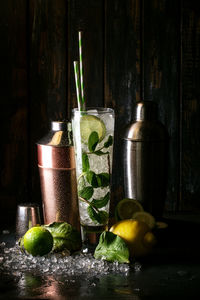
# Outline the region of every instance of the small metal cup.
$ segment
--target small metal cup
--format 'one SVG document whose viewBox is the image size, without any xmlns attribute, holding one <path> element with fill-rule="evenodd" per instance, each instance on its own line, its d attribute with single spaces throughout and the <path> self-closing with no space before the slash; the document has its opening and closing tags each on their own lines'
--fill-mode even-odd
<svg viewBox="0 0 200 300">
<path fill-rule="evenodd" d="M 28 230 L 32 227 L 41 224 L 40 210 L 39 205 L 38 205 L 34 203 L 22 203 L 24 204 L 19 204 L 17 208 L 16 221 L 16 239 L 18 239 L 23 236 L 26 232 Z"/>
</svg>

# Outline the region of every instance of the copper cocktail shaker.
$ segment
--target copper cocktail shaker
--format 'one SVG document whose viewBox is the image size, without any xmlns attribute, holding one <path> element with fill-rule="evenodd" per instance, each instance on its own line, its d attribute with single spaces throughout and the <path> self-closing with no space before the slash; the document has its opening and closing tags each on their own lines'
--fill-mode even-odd
<svg viewBox="0 0 200 300">
<path fill-rule="evenodd" d="M 66 122 L 59 122 L 55 121 L 51 123 L 51 131 L 37 143 L 38 163 L 40 178 L 42 199 L 43 207 L 44 223 L 47 224 L 57 221 L 57 222 L 66 221 L 78 229 L 79 229 L 79 217 L 77 199 L 76 177 L 74 149 L 72 142 L 70 123 Z"/>
</svg>

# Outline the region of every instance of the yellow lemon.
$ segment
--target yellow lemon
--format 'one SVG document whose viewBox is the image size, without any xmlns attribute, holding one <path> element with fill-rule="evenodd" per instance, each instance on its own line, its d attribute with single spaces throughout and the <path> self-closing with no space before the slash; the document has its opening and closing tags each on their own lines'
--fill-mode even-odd
<svg viewBox="0 0 200 300">
<path fill-rule="evenodd" d="M 156 239 L 147 224 L 141 221 L 130 219 L 126 219 L 128 220 L 123 220 L 118 222 L 111 227 L 110 231 L 119 236 L 127 243 L 131 257 L 140 257 L 145 255 L 149 253 L 152 249 L 156 242 Z"/>
<path fill-rule="evenodd" d="M 145 211 L 141 211 L 139 212 L 140 211 L 136 212 L 132 215 L 132 218 L 137 220 L 142 221 L 148 225 L 150 229 L 153 229 L 155 227 L 156 223 L 155 218 L 149 213 Z"/>
</svg>

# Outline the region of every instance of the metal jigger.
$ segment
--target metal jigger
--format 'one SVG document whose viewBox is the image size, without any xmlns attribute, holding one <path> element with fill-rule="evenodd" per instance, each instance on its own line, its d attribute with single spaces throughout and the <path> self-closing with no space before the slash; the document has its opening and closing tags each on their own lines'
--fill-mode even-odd
<svg viewBox="0 0 200 300">
<path fill-rule="evenodd" d="M 16 223 L 16 239 L 18 239 L 23 236 L 26 232 L 28 230 L 32 227 L 41 224 L 41 219 L 39 205 L 32 203 L 23 203 L 25 204 L 20 204 L 17 206 Z"/>
</svg>

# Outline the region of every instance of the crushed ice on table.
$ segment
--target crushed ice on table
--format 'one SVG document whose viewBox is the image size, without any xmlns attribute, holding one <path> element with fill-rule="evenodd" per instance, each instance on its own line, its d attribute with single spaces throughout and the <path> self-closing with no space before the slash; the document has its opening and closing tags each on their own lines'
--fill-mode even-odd
<svg viewBox="0 0 200 300">
<path fill-rule="evenodd" d="M 23 253 L 20 248 L 16 245 L 9 249 L 3 241 L 0 245 L 0 272 L 6 272 L 6 271 L 14 273 L 19 274 L 25 271 L 32 271 L 41 272 L 45 274 L 52 274 L 56 273 L 56 275 L 62 274 L 71 275 L 80 275 L 84 274 L 91 275 L 95 275 L 107 274 L 111 272 L 122 273 L 128 275 L 130 268 L 128 264 L 121 264 L 116 261 L 112 263 L 104 260 L 97 260 L 90 254 L 77 253 L 70 256 L 63 255 L 62 253 L 50 253 L 47 255 L 41 257 L 39 256 L 34 257 L 34 256 Z M 134 268 L 134 264 L 131 269 L 138 271 L 138 263 L 136 263 Z"/>
</svg>

